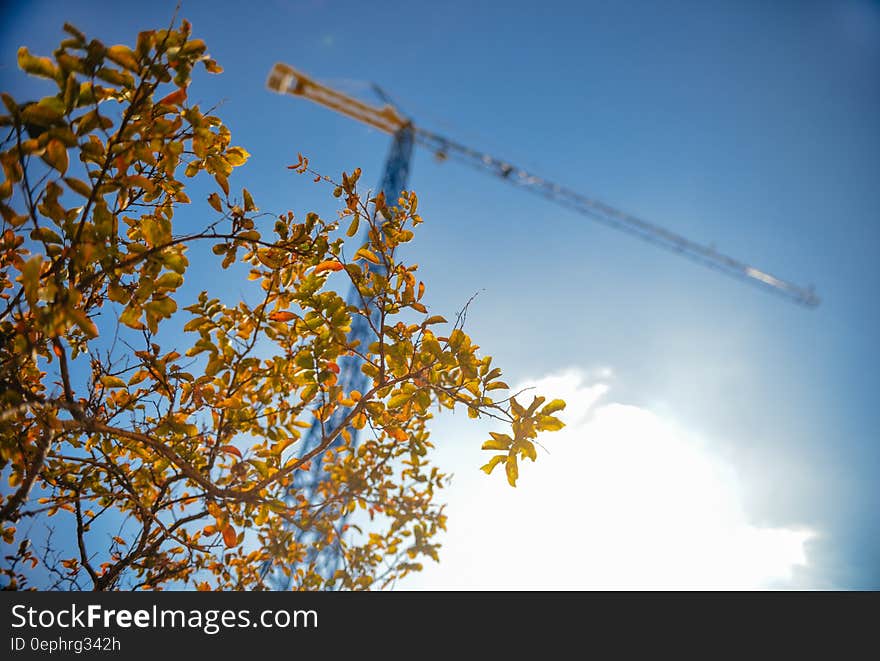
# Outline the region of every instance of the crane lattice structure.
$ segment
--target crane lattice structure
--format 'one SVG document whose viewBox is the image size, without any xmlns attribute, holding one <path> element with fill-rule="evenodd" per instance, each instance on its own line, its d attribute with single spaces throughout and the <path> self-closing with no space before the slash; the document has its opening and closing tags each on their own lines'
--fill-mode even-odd
<svg viewBox="0 0 880 661">
<path fill-rule="evenodd" d="M 730 276 L 755 285 L 805 307 L 816 307 L 820 301 L 812 287 L 802 287 L 719 252 L 715 248 L 698 243 L 667 229 L 536 175 L 506 161 L 471 148 L 417 126 L 389 103 L 381 107 L 373 106 L 329 87 L 286 64 L 276 63 L 270 72 L 266 85 L 274 92 L 303 97 L 391 135 L 393 141 L 379 188 L 388 200 L 395 200 L 407 185 L 411 155 L 415 143 L 424 146 L 442 160 L 450 158 L 496 176 L 513 185 L 546 198 L 611 227 L 623 231 Z M 360 360 L 350 356 L 340 368 L 339 382 L 348 390 L 365 391 L 367 378 L 360 370 Z M 325 576 L 331 576 L 339 564 L 341 548 L 327 546 L 306 559 L 306 563 L 315 562 L 318 571 Z M 304 473 L 294 482 L 293 490 L 309 498 L 315 495 L 324 476 L 317 462 L 308 473 Z M 317 419 L 303 439 L 303 452 L 307 452 L 321 443 L 322 431 Z M 363 317 L 355 315 L 350 337 L 368 342 L 370 326 Z M 298 541 L 307 541 L 318 533 L 307 530 L 297 530 L 294 535 Z M 290 579 L 282 576 L 274 576 L 276 587 L 287 588 Z M 341 423 L 341 412 L 338 419 L 330 421 L 330 429 Z M 357 430 L 351 429 L 352 435 L 356 442 Z"/>
</svg>

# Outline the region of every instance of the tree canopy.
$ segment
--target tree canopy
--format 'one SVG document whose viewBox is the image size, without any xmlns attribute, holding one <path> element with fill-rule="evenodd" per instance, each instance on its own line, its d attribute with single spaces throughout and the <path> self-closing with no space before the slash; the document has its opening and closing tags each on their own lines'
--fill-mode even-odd
<svg viewBox="0 0 880 661">
<path fill-rule="evenodd" d="M 249 158 L 219 117 L 188 102 L 189 83 L 197 66 L 215 74 L 222 71 L 187 21 L 139 34 L 133 46 L 106 45 L 65 23 L 66 37 L 49 58 L 19 48 L 18 67 L 51 87 L 46 97 L 26 103 L 3 92 L 0 203 L 0 452 L 4 587 L 78 589 L 193 587 L 200 589 L 264 589 L 267 571 L 286 573 L 297 589 L 359 589 L 388 584 L 438 557 L 436 536 L 446 523 L 438 493 L 448 479 L 432 462 L 429 423 L 434 411 L 461 408 L 474 418 L 489 416 L 501 427 L 482 446 L 493 453 L 483 471 L 502 466 L 508 482 L 515 487 L 520 460 L 537 458 L 536 435 L 563 427 L 556 414 L 565 403 L 536 396 L 517 401 L 497 368 L 463 330 L 463 315 L 451 322 L 429 311 L 417 265 L 406 262 L 405 249 L 421 222 L 416 194 L 405 191 L 395 200 L 359 192 L 359 169 L 335 180 L 314 173 L 302 155 L 290 168 L 331 189 L 341 207 L 335 217 L 261 212 L 247 189 L 231 189 L 232 172 Z M 232 300 L 226 292 L 204 291 L 187 299 L 181 290 L 195 246 L 207 243 L 222 268 L 239 268 L 252 283 L 253 300 Z M 315 549 L 338 545 L 343 562 L 337 573 L 325 577 L 310 560 Z M 369 383 L 363 392 L 347 389 L 339 363 L 357 359 Z M 319 466 L 326 478 L 308 499 L 296 488 L 295 475 Z M 198 176 L 217 188 L 204 200 L 190 201 L 187 180 Z M 371 342 L 352 341 L 349 330 L 357 317 L 370 324 Z M 306 452 L 301 439 L 316 420 L 320 422 L 321 442 Z M 181 205 L 190 205 L 187 224 L 174 223 Z M 304 543 L 294 532 L 312 531 Z M 358 510 L 362 524 L 346 517 Z"/>
</svg>

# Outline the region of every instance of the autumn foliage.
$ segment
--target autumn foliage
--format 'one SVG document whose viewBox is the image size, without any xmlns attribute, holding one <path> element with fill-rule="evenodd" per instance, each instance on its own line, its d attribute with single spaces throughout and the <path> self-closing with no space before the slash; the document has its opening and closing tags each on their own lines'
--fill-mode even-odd
<svg viewBox="0 0 880 661">
<path fill-rule="evenodd" d="M 536 459 L 535 435 L 563 426 L 553 415 L 564 403 L 531 396 L 520 404 L 457 321 L 430 314 L 416 265 L 405 262 L 402 249 L 421 222 L 416 195 L 405 191 L 397 201 L 358 193 L 359 169 L 330 185 L 343 207 L 332 221 L 313 214 L 260 213 L 249 191 L 230 188 L 231 173 L 250 157 L 219 118 L 188 102 L 187 90 L 197 65 L 214 74 L 221 71 L 185 20 L 178 26 L 139 33 L 134 46 L 106 46 L 65 24 L 67 36 L 50 58 L 19 49 L 19 68 L 46 81 L 48 96 L 29 104 L 3 93 L 0 201 L 0 454 L 5 586 L 74 589 L 162 588 L 259 589 L 272 587 L 271 577 L 288 576 L 294 589 L 361 588 L 388 584 L 419 567 L 422 557 L 437 558 L 436 534 L 446 521 L 436 493 L 448 480 L 430 460 L 432 411 L 461 408 L 474 418 L 488 416 L 504 426 L 483 445 L 494 453 L 484 471 L 503 465 L 509 484 L 516 484 L 519 459 Z M 198 268 L 240 268 L 252 288 L 247 300 L 230 300 L 227 292 L 182 293 L 192 254 L 207 243 L 217 261 Z M 336 572 L 325 576 L 310 559 L 329 545 L 339 548 L 343 561 Z M 307 498 L 297 487 L 296 474 L 317 467 L 326 478 Z M 363 392 L 348 389 L 340 368 L 354 363 L 369 378 Z M 205 202 L 189 200 L 186 180 L 197 176 L 216 187 Z M 370 343 L 353 342 L 349 331 L 356 319 L 370 326 Z M 317 419 L 321 441 L 308 450 L 301 441 Z M 174 222 L 181 205 L 191 205 L 185 228 Z M 291 168 L 311 172 L 302 156 Z"/>
</svg>

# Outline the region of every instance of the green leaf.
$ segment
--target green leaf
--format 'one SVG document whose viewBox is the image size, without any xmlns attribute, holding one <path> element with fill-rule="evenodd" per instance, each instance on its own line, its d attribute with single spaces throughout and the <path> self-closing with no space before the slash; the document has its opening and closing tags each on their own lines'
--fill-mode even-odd
<svg viewBox="0 0 880 661">
<path fill-rule="evenodd" d="M 182 253 L 167 251 L 162 254 L 162 260 L 166 267 L 180 274 L 184 273 L 188 264 L 188 260 Z"/>
<path fill-rule="evenodd" d="M 399 408 L 405 404 L 412 396 L 408 393 L 401 393 L 394 396 L 389 399 L 387 404 L 388 408 Z"/>
<path fill-rule="evenodd" d="M 109 375 L 105 375 L 100 378 L 100 382 L 107 388 L 122 388 L 126 387 L 126 383 L 120 378 L 115 376 Z"/>
<path fill-rule="evenodd" d="M 157 288 L 172 289 L 178 288 L 183 282 L 183 277 L 179 274 L 175 272 L 166 272 L 155 281 L 155 285 Z"/>
</svg>

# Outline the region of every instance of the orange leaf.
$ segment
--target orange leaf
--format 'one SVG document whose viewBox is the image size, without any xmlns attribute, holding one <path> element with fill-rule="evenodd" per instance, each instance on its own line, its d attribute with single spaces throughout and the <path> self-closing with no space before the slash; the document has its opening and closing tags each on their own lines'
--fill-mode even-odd
<svg viewBox="0 0 880 661">
<path fill-rule="evenodd" d="M 297 316 L 293 313 L 288 311 L 275 311 L 270 314 L 268 318 L 272 321 L 283 322 L 289 321 L 295 318 Z"/>
<path fill-rule="evenodd" d="M 332 260 L 328 260 L 320 263 L 315 267 L 314 273 L 317 274 L 326 271 L 340 271 L 345 267 L 340 262 Z"/>
<path fill-rule="evenodd" d="M 179 105 L 186 99 L 187 93 L 185 88 L 179 88 L 179 89 L 167 95 L 158 102 L 161 105 Z"/>
<path fill-rule="evenodd" d="M 242 454 L 238 448 L 232 445 L 225 445 L 220 447 L 220 450 L 226 453 L 231 454 L 236 456 L 240 459 L 242 458 Z"/>
<path fill-rule="evenodd" d="M 340 369 L 337 363 L 333 362 L 328 362 L 326 366 L 329 370 L 339 375 Z"/>
<path fill-rule="evenodd" d="M 222 534 L 225 545 L 229 548 L 231 548 L 235 546 L 237 542 L 237 535 L 235 529 L 231 525 L 227 524 L 223 529 Z"/>
</svg>

